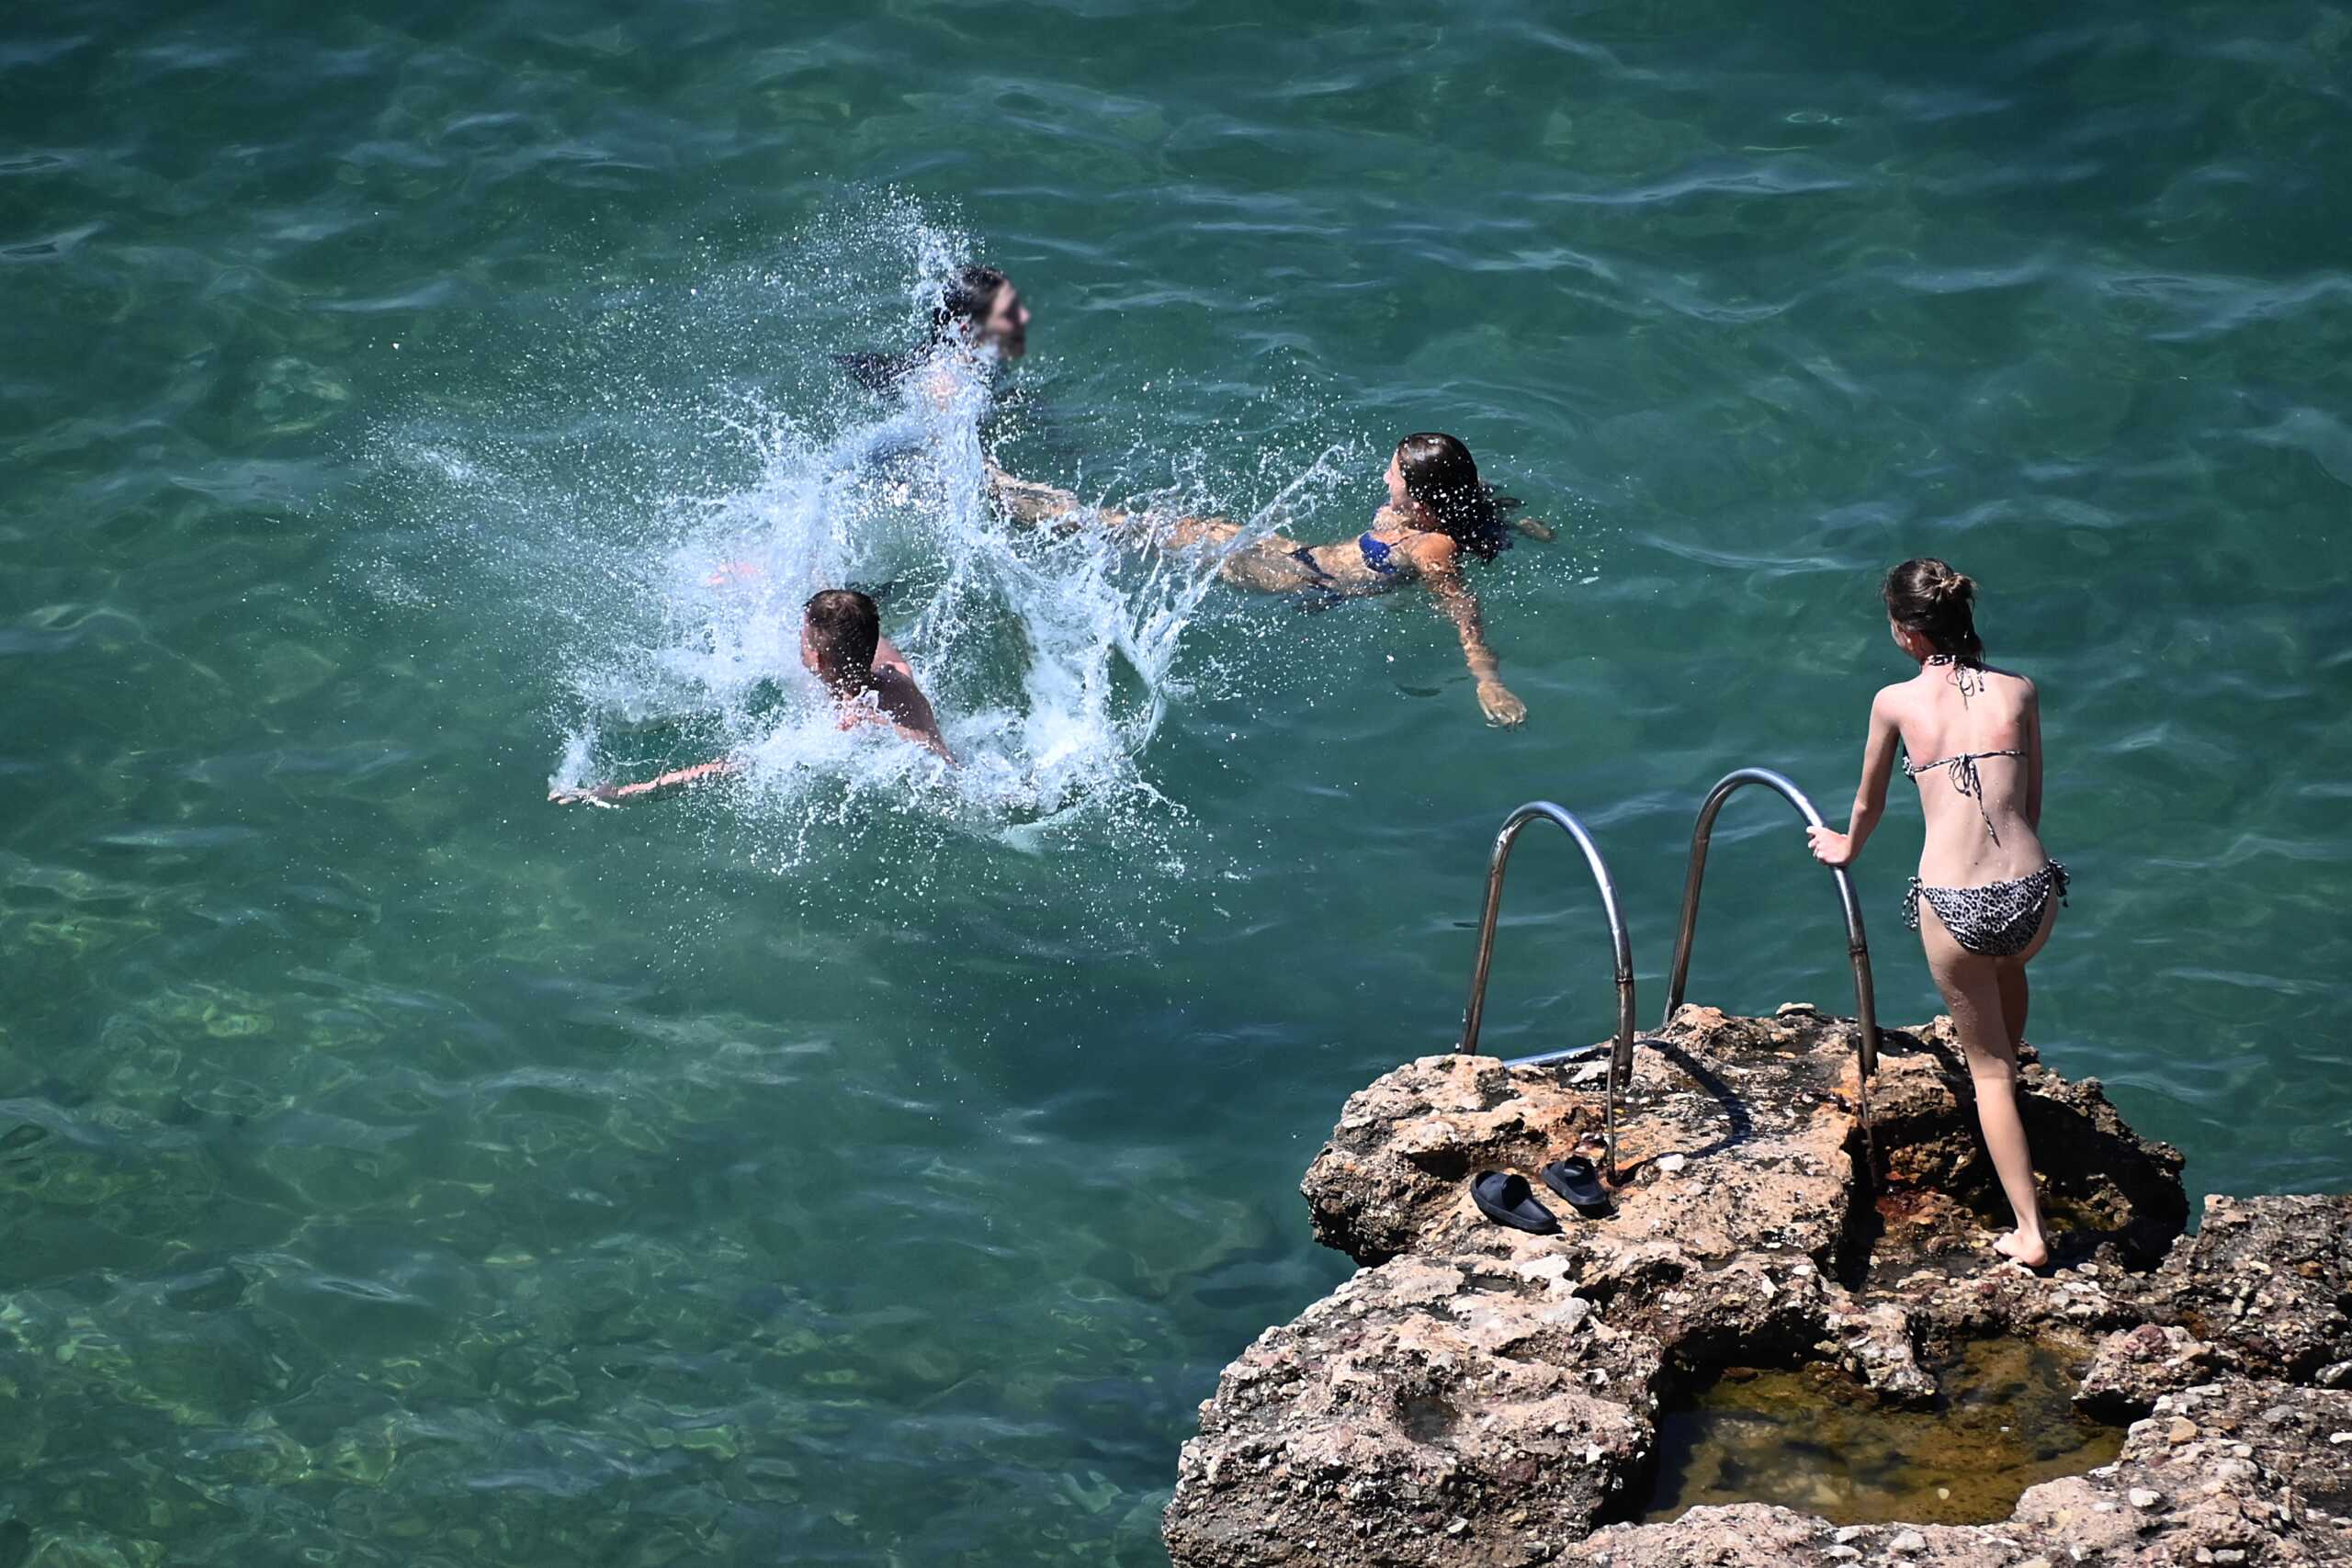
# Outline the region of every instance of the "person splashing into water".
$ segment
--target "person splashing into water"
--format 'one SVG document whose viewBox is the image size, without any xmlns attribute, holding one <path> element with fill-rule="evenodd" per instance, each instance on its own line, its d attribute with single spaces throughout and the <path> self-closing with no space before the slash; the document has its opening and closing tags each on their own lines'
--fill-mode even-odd
<svg viewBox="0 0 2352 1568">
<path fill-rule="evenodd" d="M 1367 529 L 1350 540 L 1309 546 L 1278 534 L 1246 537 L 1244 526 L 1226 517 L 1153 518 L 1106 509 L 1085 513 L 1073 493 L 990 470 L 991 489 L 1011 515 L 1025 523 L 1076 526 L 1089 521 L 1143 544 L 1172 548 L 1204 546 L 1223 550 L 1217 571 L 1227 581 L 1260 592 L 1335 597 L 1365 597 L 1419 581 L 1430 587 L 1437 608 L 1454 625 L 1482 710 L 1491 724 L 1515 727 L 1526 718 L 1525 705 L 1501 682 L 1498 658 L 1485 639 L 1480 604 L 1464 578 L 1465 560 L 1493 561 L 1511 542 L 1514 531 L 1548 540 L 1553 531 L 1532 520 L 1507 521 L 1507 513 L 1520 504 L 1483 481 L 1467 446 L 1451 434 L 1423 432 L 1399 441 L 1384 477 L 1388 497 Z"/>
<path fill-rule="evenodd" d="M 835 362 L 869 390 L 894 399 L 913 391 L 938 411 L 954 407 L 960 389 L 988 384 L 996 372 L 1025 355 L 1027 328 L 1033 318 L 1017 288 L 1001 270 L 968 264 L 953 272 L 942 282 L 925 343 L 907 352 L 869 351 L 835 355 Z M 732 559 L 720 563 L 706 580 L 708 587 L 753 582 L 767 574 L 754 560 Z"/>
<path fill-rule="evenodd" d="M 1894 768 L 1918 781 L 1927 829 L 1917 873 L 1906 896 L 1906 923 L 1917 930 L 1967 1057 L 1984 1138 L 2017 1224 L 1994 1244 L 2003 1255 L 2032 1269 L 2046 1267 L 2051 1254 L 2016 1093 L 2018 1057 L 2029 1010 L 2028 963 L 2043 948 L 2069 887 L 2066 871 L 2049 857 L 2039 838 L 2043 774 L 2038 694 L 2030 679 L 1988 667 L 1973 620 L 1973 582 L 1939 559 L 1908 559 L 1888 573 L 1883 591 L 1894 640 L 1920 667 L 1914 679 L 1881 690 L 1871 706 L 1862 773 L 1847 832 L 1808 828 L 1814 855 L 1832 868 L 1852 864 L 1881 818 Z"/>
<path fill-rule="evenodd" d="M 1027 327 L 1033 318 L 1016 288 L 1002 271 L 969 264 L 949 275 L 932 310 L 928 339 L 917 348 L 904 353 L 868 352 L 839 355 L 837 360 L 852 377 L 876 393 L 894 397 L 912 383 L 937 402 L 945 403 L 952 394 L 954 377 L 985 365 L 992 368 L 1019 359 L 1025 354 Z"/>
<path fill-rule="evenodd" d="M 922 745 L 952 765 L 956 761 L 942 733 L 933 707 L 916 682 L 904 655 L 880 633 L 878 610 L 872 597 L 857 591 L 834 589 L 818 592 L 806 604 L 800 641 L 802 662 L 826 690 L 844 730 L 862 725 L 887 725 L 904 739 Z M 740 773 L 744 766 L 739 758 L 726 756 L 634 784 L 551 788 L 548 798 L 555 803 L 612 807 L 624 800 Z"/>
</svg>

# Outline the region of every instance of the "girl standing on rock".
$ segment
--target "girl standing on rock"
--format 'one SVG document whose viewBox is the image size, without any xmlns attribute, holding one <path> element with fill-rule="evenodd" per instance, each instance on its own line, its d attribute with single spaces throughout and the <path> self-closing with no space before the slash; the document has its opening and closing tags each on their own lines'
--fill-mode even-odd
<svg viewBox="0 0 2352 1568">
<path fill-rule="evenodd" d="M 2038 837 L 2042 791 L 2042 757 L 2037 691 L 2031 680 L 1987 666 L 1973 621 L 1973 582 L 1939 559 L 1905 560 L 1889 573 L 1882 589 L 1894 641 L 1920 666 L 1914 679 L 1880 690 L 1871 705 L 1862 773 L 1847 833 L 1809 827 L 1812 852 L 1826 865 L 1842 868 L 1856 859 L 1883 814 L 1890 776 L 1897 765 L 1919 784 L 1927 829 L 1919 866 L 1905 897 L 1906 924 L 1917 930 L 1968 1060 L 1983 1135 L 2017 1223 L 1994 1247 L 2028 1269 L 2043 1269 L 2051 1257 L 2016 1089 L 2018 1054 L 2028 1015 L 2027 964 L 2045 943 L 2068 887 L 2066 870 L 2047 855 Z"/>
</svg>

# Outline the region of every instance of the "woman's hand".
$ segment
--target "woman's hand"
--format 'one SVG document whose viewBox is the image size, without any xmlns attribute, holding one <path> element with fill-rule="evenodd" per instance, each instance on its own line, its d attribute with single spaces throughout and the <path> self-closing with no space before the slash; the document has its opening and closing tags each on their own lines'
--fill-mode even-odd
<svg viewBox="0 0 2352 1568">
<path fill-rule="evenodd" d="M 1524 704 L 1506 688 L 1499 680 L 1489 678 L 1477 682 L 1476 694 L 1480 705 L 1490 725 L 1515 728 L 1525 720 L 1527 711 Z"/>
<path fill-rule="evenodd" d="M 552 803 L 567 805 L 584 804 L 603 808 L 616 808 L 618 790 L 609 784 L 580 787 L 556 786 L 551 788 L 548 798 Z"/>
<path fill-rule="evenodd" d="M 1842 868 L 1851 863 L 1855 852 L 1849 835 L 1825 827 L 1808 827 L 1806 830 L 1811 850 L 1815 857 L 1824 865 L 1833 868 Z"/>
</svg>

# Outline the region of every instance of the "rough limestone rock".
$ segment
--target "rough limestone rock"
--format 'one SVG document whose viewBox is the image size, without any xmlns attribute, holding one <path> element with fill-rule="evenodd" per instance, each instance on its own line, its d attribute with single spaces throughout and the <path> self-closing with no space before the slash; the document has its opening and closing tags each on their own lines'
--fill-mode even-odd
<svg viewBox="0 0 2352 1568">
<path fill-rule="evenodd" d="M 1526 1562 L 1527 1531 L 1512 1521 L 1540 1519 L 1554 1540 L 1589 1529 L 1645 1454 L 1660 1352 L 1655 1339 L 1599 1324 L 1560 1260 L 1442 1261 L 1409 1258 L 1359 1274 L 1292 1323 L 1268 1331 L 1224 1372 L 1198 1438 L 1185 1449 L 1180 1488 L 1190 1503 L 1168 1516 L 1169 1549 L 1180 1561 L 1306 1564 L 1350 1561 L 1461 1564 Z"/>
<path fill-rule="evenodd" d="M 2153 1416 L 2132 1426 L 2121 1459 L 2087 1475 L 2047 1483 L 2026 1491 L 2007 1526 L 1989 1528 L 2029 1542 L 2055 1562 L 2071 1559 L 2121 1565 L 2215 1562 L 2291 1563 L 2352 1562 L 2352 1533 L 2344 1516 L 2352 1512 L 2352 1440 L 2333 1442 L 2335 1434 L 2352 1431 L 2352 1393 L 2241 1380 L 2159 1397 Z"/>
<path fill-rule="evenodd" d="M 2197 1338 L 2185 1328 L 2149 1322 L 2110 1334 L 2101 1342 L 2083 1379 L 2076 1400 L 2086 1408 L 2113 1420 L 2146 1412 L 2160 1396 L 2210 1382 L 2242 1371 L 2235 1355 Z"/>
<path fill-rule="evenodd" d="M 2328 1382 L 2343 1387 L 2352 1375 L 2352 1195 L 2208 1198 L 2199 1234 L 2176 1249 L 2147 1284 L 2143 1300 L 2149 1316 L 2181 1324 L 2230 1357 L 2232 1365 L 2252 1376 Z"/>
<path fill-rule="evenodd" d="M 2133 1134 L 2098 1087 L 2028 1064 L 2021 1103 L 2066 1244 L 2048 1275 L 1994 1266 L 1986 1222 L 2000 1206 L 1948 1022 L 1885 1034 L 1864 1125 L 1851 1023 L 1792 1006 L 1766 1020 L 1686 1007 L 1659 1039 L 1642 1043 L 1621 1109 L 1616 1212 L 1592 1222 L 1555 1202 L 1564 1233 L 1540 1237 L 1487 1224 L 1466 1195 L 1477 1170 L 1535 1170 L 1597 1135 L 1604 1122 L 1600 1063 L 1513 1070 L 1492 1057 L 1438 1056 L 1407 1064 L 1351 1098 L 1302 1184 L 1317 1236 L 1366 1266 L 1332 1295 L 1264 1335 L 1226 1371 L 1182 1456 L 1164 1535 L 1182 1568 L 1303 1563 L 1992 1563 L 2352 1562 L 2352 1411 L 2351 1199 L 2211 1200 L 2201 1235 L 2187 1241 L 2178 1153 Z M 1626 1523 L 1648 1485 L 1658 1404 L 1688 1382 L 1725 1365 L 1818 1362 L 1851 1377 L 1855 1398 L 1917 1406 L 1936 1397 L 1926 1353 L 1982 1337 L 2025 1335 L 2077 1353 L 2085 1406 L 2139 1421 L 2116 1464 L 2027 1491 L 2012 1518 L 1992 1526 L 1845 1526 L 1763 1504 L 1695 1508 L 1671 1523 Z"/>
<path fill-rule="evenodd" d="M 1928 1257 L 1939 1227 L 1946 1250 L 1982 1262 L 1980 1207 L 1997 1192 L 1974 1125 L 1970 1084 L 1946 1026 L 1883 1032 L 1868 1141 L 1857 1118 L 1855 1026 L 1801 1006 L 1758 1020 L 1687 1006 L 1662 1037 L 1637 1044 L 1633 1084 L 1620 1104 L 1620 1174 L 1628 1187 L 1611 1220 L 1577 1231 L 1605 1251 L 1648 1241 L 1668 1244 L 1694 1259 L 1726 1258 L 1741 1252 L 1794 1252 L 1827 1268 L 1842 1254 L 1869 1187 L 1856 1179 L 1866 1158 L 1876 1157 L 1888 1190 L 1911 1202 L 1896 1218 L 1919 1235 L 1908 1255 Z M 1559 1243 L 1495 1228 L 1470 1203 L 1467 1180 L 1480 1169 L 1533 1170 L 1596 1136 L 1604 1121 L 1604 1065 L 1510 1069 L 1493 1057 L 1444 1055 L 1406 1064 L 1351 1098 L 1302 1184 L 1318 1239 L 1370 1266 L 1402 1254 L 1548 1255 Z M 2125 1262 L 2154 1263 L 2187 1219 L 2177 1151 L 2132 1135 L 2093 1080 L 2072 1085 L 2031 1065 L 2023 1102 L 2052 1199 L 2078 1242 Z"/>
</svg>

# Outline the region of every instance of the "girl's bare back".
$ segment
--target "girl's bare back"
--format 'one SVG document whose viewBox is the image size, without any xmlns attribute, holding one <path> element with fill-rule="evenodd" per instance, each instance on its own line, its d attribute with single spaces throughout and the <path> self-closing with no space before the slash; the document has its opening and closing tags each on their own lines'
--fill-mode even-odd
<svg viewBox="0 0 2352 1568">
<path fill-rule="evenodd" d="M 1944 886 L 1973 886 L 2025 874 L 2040 867 L 2047 859 L 2038 837 L 2041 762 L 2037 694 L 2030 680 L 2007 671 L 1947 660 L 1925 663 L 1917 676 L 1883 691 L 1902 741 L 1901 766 L 1918 784 L 1926 829 L 1918 874 L 1924 882 Z"/>
</svg>

